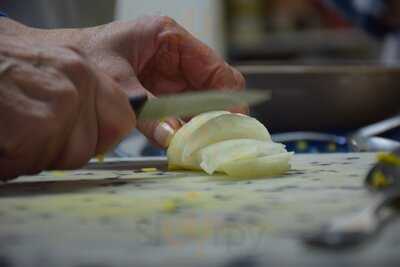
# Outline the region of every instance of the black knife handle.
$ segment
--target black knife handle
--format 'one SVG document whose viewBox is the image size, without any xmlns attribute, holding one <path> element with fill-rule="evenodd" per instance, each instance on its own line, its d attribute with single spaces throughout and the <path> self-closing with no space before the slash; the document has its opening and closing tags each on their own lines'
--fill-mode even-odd
<svg viewBox="0 0 400 267">
<path fill-rule="evenodd" d="M 144 106 L 148 99 L 148 96 L 146 95 L 136 95 L 138 96 L 133 96 L 129 97 L 129 101 L 133 111 L 135 112 L 136 116 L 139 116 Z"/>
</svg>

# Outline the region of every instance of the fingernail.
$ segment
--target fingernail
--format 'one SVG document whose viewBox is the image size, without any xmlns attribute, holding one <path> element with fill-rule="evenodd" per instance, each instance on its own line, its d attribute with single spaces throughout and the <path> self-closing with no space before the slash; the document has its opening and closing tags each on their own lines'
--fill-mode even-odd
<svg viewBox="0 0 400 267">
<path fill-rule="evenodd" d="M 154 133 L 154 139 L 157 143 L 163 147 L 168 147 L 169 144 L 175 132 L 175 131 L 168 123 L 162 122 L 157 127 Z"/>
</svg>

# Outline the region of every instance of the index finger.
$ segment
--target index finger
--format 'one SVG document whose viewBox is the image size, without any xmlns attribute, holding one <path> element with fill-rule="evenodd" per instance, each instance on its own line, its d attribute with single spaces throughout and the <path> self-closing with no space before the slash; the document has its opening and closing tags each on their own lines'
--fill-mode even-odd
<svg viewBox="0 0 400 267">
<path fill-rule="evenodd" d="M 231 66 L 211 48 L 196 38 L 179 25 L 173 21 L 166 24 L 165 29 L 166 29 L 160 36 L 160 43 L 167 44 L 168 49 L 171 51 L 179 51 L 180 64 L 180 68 L 186 80 L 190 85 L 192 90 L 205 90 L 209 89 L 228 90 L 243 90 L 245 87 L 245 80 L 243 76 L 238 70 Z M 246 108 L 241 108 L 237 111 L 244 111 L 249 110 Z"/>
<path fill-rule="evenodd" d="M 226 88 L 238 90 L 244 89 L 245 85 L 245 80 L 242 74 L 236 69 L 229 64 L 211 48 L 195 37 L 181 26 L 172 21 L 172 22 L 166 24 L 166 30 L 160 35 L 161 43 L 168 44 L 170 50 L 176 50 L 172 47 L 177 46 L 180 56 L 181 64 L 181 68 L 189 83 L 198 89 L 209 88 L 221 89 Z"/>
</svg>

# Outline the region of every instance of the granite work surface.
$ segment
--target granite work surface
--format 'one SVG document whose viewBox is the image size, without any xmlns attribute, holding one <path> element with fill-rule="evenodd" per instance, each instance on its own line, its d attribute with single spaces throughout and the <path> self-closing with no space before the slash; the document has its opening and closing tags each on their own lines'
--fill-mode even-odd
<svg viewBox="0 0 400 267">
<path fill-rule="evenodd" d="M 292 170 L 284 176 L 254 180 L 235 180 L 222 176 L 208 176 L 202 173 L 186 172 L 166 172 L 148 169 L 140 170 L 125 169 L 111 170 L 81 170 L 66 172 L 46 172 L 36 176 L 20 178 L 12 182 L 0 185 L 0 266 L 227 266 L 283 266 L 287 265 L 304 266 L 374 266 L 395 265 L 400 262 L 400 224 L 394 223 L 385 230 L 383 234 L 366 245 L 350 251 L 328 252 L 304 246 L 298 237 L 300 233 L 318 228 L 320 224 L 336 216 L 361 210 L 373 196 L 364 188 L 363 179 L 375 160 L 375 154 L 328 154 L 324 155 L 295 155 L 292 164 Z"/>
</svg>

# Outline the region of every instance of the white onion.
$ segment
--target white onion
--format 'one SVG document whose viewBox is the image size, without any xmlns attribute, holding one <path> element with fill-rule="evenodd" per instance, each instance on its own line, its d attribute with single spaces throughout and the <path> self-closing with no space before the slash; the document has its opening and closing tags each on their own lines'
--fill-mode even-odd
<svg viewBox="0 0 400 267">
<path fill-rule="evenodd" d="M 206 147 L 197 152 L 200 163 L 200 167 L 209 174 L 213 174 L 216 170 L 221 171 L 219 167 L 225 163 L 236 160 L 243 159 L 250 159 L 262 156 L 272 155 L 278 153 L 282 153 L 286 152 L 284 145 L 271 142 L 268 142 L 251 139 L 232 139 L 234 140 L 223 141 Z"/>
<path fill-rule="evenodd" d="M 179 169 L 202 170 L 212 175 L 216 171 L 221 172 L 233 177 L 246 178 L 263 177 L 282 174 L 290 168 L 290 160 L 293 153 L 288 153 L 282 144 L 272 142 L 270 135 L 265 127 L 255 119 L 244 115 L 231 113 L 223 111 L 215 111 L 202 114 L 194 118 L 177 132 L 171 141 L 167 154 L 170 169 Z"/>
</svg>

